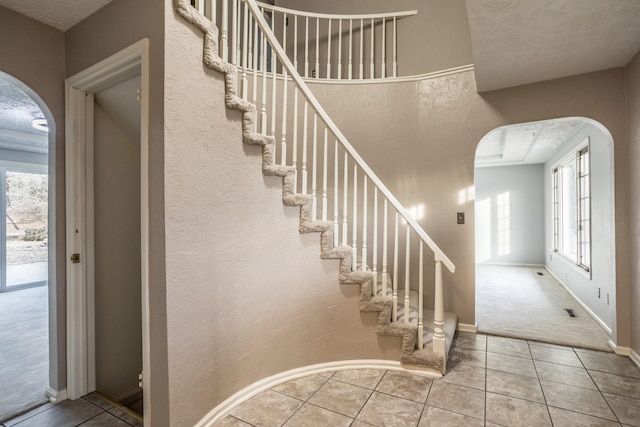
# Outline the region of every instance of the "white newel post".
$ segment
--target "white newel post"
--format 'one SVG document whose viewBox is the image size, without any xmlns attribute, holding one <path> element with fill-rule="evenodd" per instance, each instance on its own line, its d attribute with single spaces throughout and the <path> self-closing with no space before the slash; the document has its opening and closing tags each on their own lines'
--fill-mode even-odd
<svg viewBox="0 0 640 427">
<path fill-rule="evenodd" d="M 443 327 L 444 327 L 444 307 L 443 292 L 442 269 L 442 261 L 437 260 L 435 264 L 435 288 L 434 311 L 434 326 L 433 349 L 434 353 L 445 356 L 445 335 Z M 444 362 L 446 365 L 446 357 Z"/>
</svg>

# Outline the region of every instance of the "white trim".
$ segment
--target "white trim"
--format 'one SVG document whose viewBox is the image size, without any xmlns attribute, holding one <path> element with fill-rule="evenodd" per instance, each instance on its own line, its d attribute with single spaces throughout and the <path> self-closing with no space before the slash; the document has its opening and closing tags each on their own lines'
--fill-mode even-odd
<svg viewBox="0 0 640 427">
<path fill-rule="evenodd" d="M 630 356 L 631 349 L 629 347 L 625 347 L 617 346 L 612 340 L 608 340 L 608 345 L 616 354 L 626 356 Z"/>
<path fill-rule="evenodd" d="M 630 350 L 629 356 L 632 361 L 640 368 L 640 356 L 635 350 L 631 349 Z"/>
<path fill-rule="evenodd" d="M 546 268 L 544 264 L 538 264 L 516 263 L 497 262 L 483 261 L 479 261 L 475 264 L 482 265 L 504 266 L 521 267 L 542 268 Z"/>
<path fill-rule="evenodd" d="M 466 65 L 423 74 L 408 76 L 367 79 L 326 79 L 307 77 L 301 77 L 308 85 L 317 84 L 346 85 L 359 85 L 382 84 L 413 82 L 428 80 L 443 77 L 460 73 L 474 71 L 474 65 L 472 64 Z"/>
<path fill-rule="evenodd" d="M 596 322 L 609 336 L 612 336 L 612 330 L 587 306 L 579 299 L 567 285 L 562 282 L 559 277 L 554 274 L 549 268 L 545 267 L 551 276 L 555 278 L 568 293 Z"/>
<path fill-rule="evenodd" d="M 256 382 L 236 393 L 215 407 L 196 424 L 195 427 L 213 426 L 219 420 L 231 412 L 235 407 L 261 392 L 269 389 L 279 384 L 306 376 L 318 374 L 325 372 L 353 369 L 378 369 L 408 372 L 430 378 L 441 378 L 443 375 L 430 371 L 422 370 L 417 367 L 414 369 L 408 369 L 397 361 L 381 360 L 349 360 L 324 363 L 302 367 L 279 373 Z"/>
<path fill-rule="evenodd" d="M 418 14 L 417 10 L 371 14 L 330 14 L 309 12 L 296 9 L 285 8 L 280 6 L 276 6 L 272 4 L 256 1 L 256 4 L 260 7 L 268 10 L 286 13 L 291 16 L 297 16 L 322 19 L 345 20 L 363 20 L 387 18 L 393 18 L 395 17 L 399 19 Z"/>
<path fill-rule="evenodd" d="M 475 333 L 479 332 L 478 331 L 478 328 L 476 323 L 472 324 L 458 323 L 456 331 Z"/>
<path fill-rule="evenodd" d="M 49 401 L 53 404 L 57 404 L 65 400 L 67 400 L 68 396 L 67 395 L 67 389 L 58 390 L 58 391 L 48 386 L 45 392 L 46 396 L 49 397 Z"/>
<path fill-rule="evenodd" d="M 90 94 L 139 74 L 141 78 L 141 201 L 141 273 L 143 372 L 143 387 L 150 391 L 150 385 L 149 282 L 148 274 L 149 268 L 148 152 L 149 100 L 149 41 L 145 38 L 102 61 L 65 80 L 66 152 L 67 236 L 67 391 L 69 398 L 76 399 L 89 392 L 96 371 L 87 360 L 93 355 L 91 332 L 92 322 L 89 318 L 94 315 L 91 303 L 88 298 L 92 291 L 91 284 L 87 282 L 87 263 L 82 257 L 89 261 L 87 226 L 87 212 L 80 202 L 86 194 L 85 173 L 85 161 L 92 148 L 86 144 L 91 128 L 91 120 L 87 121 L 86 95 Z M 150 393 L 144 393 L 145 425 L 151 423 Z M 71 264 L 70 259 L 71 253 L 81 253 L 80 264 Z"/>
</svg>

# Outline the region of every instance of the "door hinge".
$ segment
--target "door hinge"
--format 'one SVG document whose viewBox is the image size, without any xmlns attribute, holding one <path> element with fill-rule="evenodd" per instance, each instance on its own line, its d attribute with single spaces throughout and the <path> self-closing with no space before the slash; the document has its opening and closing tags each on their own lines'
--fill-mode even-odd
<svg viewBox="0 0 640 427">
<path fill-rule="evenodd" d="M 143 372 L 140 372 L 138 378 L 138 386 L 139 388 L 143 388 Z"/>
<path fill-rule="evenodd" d="M 137 89 L 136 92 L 136 99 L 139 104 L 141 103 L 141 89 Z"/>
<path fill-rule="evenodd" d="M 80 255 L 79 253 L 75 253 L 71 255 L 70 259 L 72 263 L 77 264 L 75 263 L 80 263 Z"/>
</svg>

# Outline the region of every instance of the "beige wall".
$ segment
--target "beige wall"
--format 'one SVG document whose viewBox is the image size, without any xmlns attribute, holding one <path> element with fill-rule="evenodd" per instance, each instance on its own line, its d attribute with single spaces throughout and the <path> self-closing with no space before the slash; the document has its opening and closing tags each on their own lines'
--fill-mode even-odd
<svg viewBox="0 0 640 427">
<path fill-rule="evenodd" d="M 142 0 L 133 2 L 125 0 L 115 0 L 65 33 L 66 63 L 66 75 L 71 76 L 147 36 L 150 41 L 150 69 L 149 156 L 150 264 L 149 276 L 150 286 L 151 394 L 152 413 L 144 416 L 151 419 L 154 426 L 168 425 L 168 399 L 166 333 L 166 302 L 164 244 L 164 109 L 164 11 L 165 3 L 151 0 Z"/>
<path fill-rule="evenodd" d="M 323 1 L 305 0 L 276 0 L 275 5 L 299 10 L 322 13 L 353 14 L 394 12 L 410 10 L 418 10 L 418 15 L 402 19 L 398 24 L 398 59 L 400 75 L 416 75 L 466 65 L 473 63 L 470 38 L 464 0 L 396 0 L 392 2 L 383 0 L 327 0 Z M 312 42 L 311 53 L 313 59 L 315 50 Z M 309 37 L 315 41 L 314 33 Z M 355 44 L 359 44 L 359 35 Z"/>
<path fill-rule="evenodd" d="M 57 223 L 50 228 L 56 234 L 55 247 L 49 254 L 56 259 L 55 286 L 50 286 L 50 311 L 57 314 L 49 329 L 50 343 L 50 364 L 52 368 L 50 378 L 50 386 L 57 391 L 66 388 L 66 361 L 64 354 L 66 345 L 65 322 L 65 247 L 64 230 L 65 218 L 64 187 L 64 34 L 60 31 L 0 6 L 0 72 L 8 74 L 28 86 L 34 93 L 46 106 L 40 105 L 49 120 L 54 122 L 55 131 L 50 133 L 50 142 L 55 142 L 55 146 L 49 149 L 54 154 L 49 164 L 50 180 L 55 186 L 55 191 L 50 196 L 50 203 L 54 203 Z"/>
<path fill-rule="evenodd" d="M 635 56 L 626 69 L 628 133 L 630 145 L 629 165 L 630 175 L 629 183 L 630 217 L 631 228 L 628 233 L 633 236 L 630 247 L 631 270 L 630 275 L 630 293 L 624 297 L 629 297 L 631 317 L 631 346 L 638 356 L 640 352 L 640 53 Z"/>
<path fill-rule="evenodd" d="M 458 192 L 474 185 L 474 157 L 477 143 L 488 131 L 503 125 L 569 116 L 583 116 L 597 120 L 609 129 L 614 138 L 616 195 L 616 272 L 619 293 L 624 296 L 618 299 L 618 345 L 629 345 L 627 297 L 629 279 L 627 250 L 629 225 L 627 211 L 627 167 L 628 149 L 624 116 L 624 87 L 621 68 L 606 71 L 482 94 L 477 94 L 473 72 L 464 72 L 422 81 L 381 85 L 314 85 L 312 89 L 338 125 L 367 162 L 405 206 L 422 203 L 426 204 L 426 218 L 419 222 L 455 263 L 458 271 L 454 274 L 445 274 L 446 288 L 446 309 L 457 313 L 462 323 L 475 323 L 474 201 L 458 204 Z M 467 225 L 456 225 L 456 211 L 466 211 Z"/>
<path fill-rule="evenodd" d="M 223 400 L 256 381 L 279 372 L 311 364 L 347 359 L 372 358 L 400 360 L 400 339 L 376 336 L 376 314 L 361 314 L 358 309 L 359 287 L 338 285 L 338 260 L 320 260 L 319 234 L 299 235 L 299 209 L 282 206 L 281 179 L 261 175 L 261 148 L 242 145 L 240 113 L 225 110 L 223 76 L 202 68 L 202 35 L 168 10 L 167 25 L 165 106 L 166 150 L 165 166 L 167 302 L 171 424 L 178 426 L 192 425 Z"/>
</svg>

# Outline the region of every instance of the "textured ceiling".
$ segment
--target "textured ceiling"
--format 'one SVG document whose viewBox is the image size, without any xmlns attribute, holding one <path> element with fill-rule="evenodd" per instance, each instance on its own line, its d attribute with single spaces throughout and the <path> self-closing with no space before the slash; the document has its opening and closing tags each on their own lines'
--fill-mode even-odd
<svg viewBox="0 0 640 427">
<path fill-rule="evenodd" d="M 626 65 L 640 49 L 640 0 L 466 0 L 466 4 L 478 90 L 481 92 L 559 78 L 617 67 Z"/>
<path fill-rule="evenodd" d="M 44 118 L 43 113 L 34 101 L 23 91 L 14 85 L 0 78 L 0 148 L 41 153 L 46 153 L 48 149 L 48 139 L 47 132 L 35 129 L 32 125 L 34 119 Z"/>
<path fill-rule="evenodd" d="M 506 166 L 543 163 L 550 159 L 560 148 L 565 142 L 569 141 L 584 124 L 586 119 L 578 118 L 566 118 L 506 126 L 495 129 L 482 138 L 476 150 L 476 167 L 485 167 Z"/>
<path fill-rule="evenodd" d="M 35 19 L 60 30 L 65 31 L 106 5 L 113 0 L 0 0 L 0 5 Z"/>
</svg>

